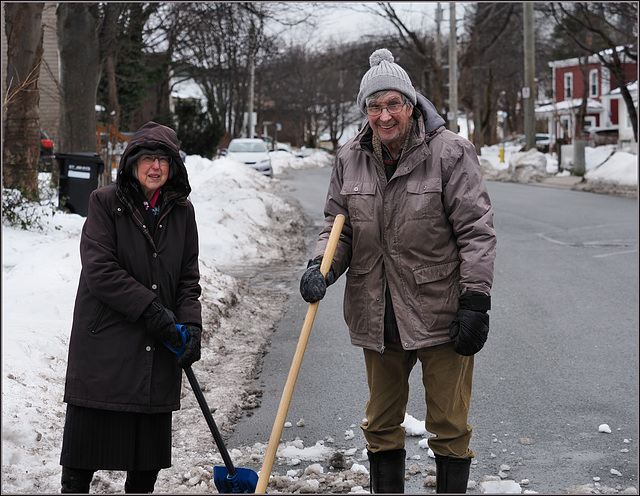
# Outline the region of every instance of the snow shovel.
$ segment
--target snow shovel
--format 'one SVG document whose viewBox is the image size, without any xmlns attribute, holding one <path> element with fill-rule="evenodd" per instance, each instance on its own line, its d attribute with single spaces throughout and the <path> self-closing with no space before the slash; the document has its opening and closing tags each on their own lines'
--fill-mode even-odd
<svg viewBox="0 0 640 496">
<path fill-rule="evenodd" d="M 214 466 L 214 482 L 219 493 L 254 493 L 258 478 L 258 474 L 254 470 L 243 468 L 235 468 L 219 431 L 197 380 L 191 366 L 186 366 L 183 369 L 187 377 L 218 448 L 226 466 Z M 163 342 L 167 348 L 180 357 L 186 346 L 186 342 L 188 338 L 188 333 L 185 326 L 176 324 L 176 328 L 180 331 L 184 343 L 180 349 L 175 349 L 168 344 Z"/>
<path fill-rule="evenodd" d="M 296 350 L 284 389 L 280 404 L 267 448 L 255 491 L 258 494 L 266 494 L 266 490 L 283 429 L 296 381 L 318 306 L 319 302 L 310 303 L 303 325 Z M 323 276 L 327 274 L 331 266 L 345 219 L 344 215 L 340 214 L 336 216 L 324 254 L 320 270 Z"/>
</svg>

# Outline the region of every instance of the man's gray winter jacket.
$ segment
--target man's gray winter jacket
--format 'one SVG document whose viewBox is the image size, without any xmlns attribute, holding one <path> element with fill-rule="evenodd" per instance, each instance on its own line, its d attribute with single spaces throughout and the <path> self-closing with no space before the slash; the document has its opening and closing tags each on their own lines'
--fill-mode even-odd
<svg viewBox="0 0 640 496">
<path fill-rule="evenodd" d="M 449 328 L 457 310 L 459 296 L 468 291 L 477 291 L 489 295 L 492 286 L 496 242 L 492 208 L 475 148 L 469 141 L 445 128 L 444 122 L 427 99 L 420 94 L 414 112 L 414 124 L 408 147 L 401 157 L 394 176 L 387 182 L 382 162 L 361 144 L 372 131 L 368 122 L 358 135 L 341 147 L 336 156 L 325 207 L 325 223 L 313 256 L 322 256 L 336 215 L 344 213 L 346 220 L 332 266 L 337 277 L 348 269 L 344 301 L 344 316 L 349 329 L 352 344 L 384 352 L 385 289 L 388 282 L 402 346 L 408 350 L 438 345 L 449 341 Z"/>
</svg>

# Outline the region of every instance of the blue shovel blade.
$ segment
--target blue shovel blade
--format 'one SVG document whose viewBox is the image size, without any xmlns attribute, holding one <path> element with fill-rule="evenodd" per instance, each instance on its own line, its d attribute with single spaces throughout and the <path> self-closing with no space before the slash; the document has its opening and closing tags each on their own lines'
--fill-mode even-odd
<svg viewBox="0 0 640 496">
<path fill-rule="evenodd" d="M 214 466 L 214 482 L 218 492 L 227 494 L 232 493 L 255 493 L 255 491 L 259 477 L 255 471 L 245 468 L 236 468 L 236 475 L 231 477 L 226 467 L 222 466 Z"/>
</svg>

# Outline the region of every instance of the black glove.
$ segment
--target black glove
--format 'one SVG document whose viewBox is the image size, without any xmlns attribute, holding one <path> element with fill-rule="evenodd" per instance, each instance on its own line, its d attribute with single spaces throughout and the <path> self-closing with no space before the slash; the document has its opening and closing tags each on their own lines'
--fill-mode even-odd
<svg viewBox="0 0 640 496">
<path fill-rule="evenodd" d="M 300 280 L 300 292 L 304 300 L 309 303 L 313 303 L 322 299 L 325 295 L 327 287 L 335 282 L 335 274 L 331 268 L 325 278 L 320 271 L 320 267 L 322 263 L 322 257 L 309 261 L 307 268 Z"/>
<path fill-rule="evenodd" d="M 454 349 L 458 354 L 466 356 L 474 355 L 482 349 L 487 339 L 489 330 L 489 316 L 487 313 L 491 306 L 491 300 L 490 296 L 477 292 L 473 292 L 470 294 L 465 294 L 460 297 L 459 302 L 459 307 L 457 314 L 450 327 L 449 336 L 454 342 Z"/>
<path fill-rule="evenodd" d="M 178 360 L 178 364 L 183 368 L 188 366 L 201 359 L 201 334 L 202 332 L 200 327 L 195 325 L 186 325 L 186 329 L 189 335 L 184 352 L 182 354 Z"/>
<path fill-rule="evenodd" d="M 175 326 L 176 320 L 175 315 L 168 309 L 163 306 L 157 298 L 145 309 L 142 315 L 145 322 L 147 332 L 152 336 L 157 339 L 165 342 L 174 348 L 179 349 L 183 343 L 182 336 Z"/>
</svg>

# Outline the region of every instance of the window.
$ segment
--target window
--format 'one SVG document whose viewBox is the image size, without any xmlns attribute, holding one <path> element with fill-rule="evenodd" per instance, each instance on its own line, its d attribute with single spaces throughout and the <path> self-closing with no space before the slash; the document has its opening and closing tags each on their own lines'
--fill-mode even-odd
<svg viewBox="0 0 640 496">
<path fill-rule="evenodd" d="M 569 72 L 564 74 L 564 94 L 565 98 L 572 98 L 573 92 L 573 74 Z"/>
<path fill-rule="evenodd" d="M 597 97 L 598 95 L 598 71 L 599 70 L 595 69 L 590 71 L 589 76 L 589 96 L 592 97 Z"/>
<path fill-rule="evenodd" d="M 584 119 L 584 127 L 587 128 L 595 127 L 596 123 L 596 119 L 595 116 L 585 116 Z"/>
</svg>

